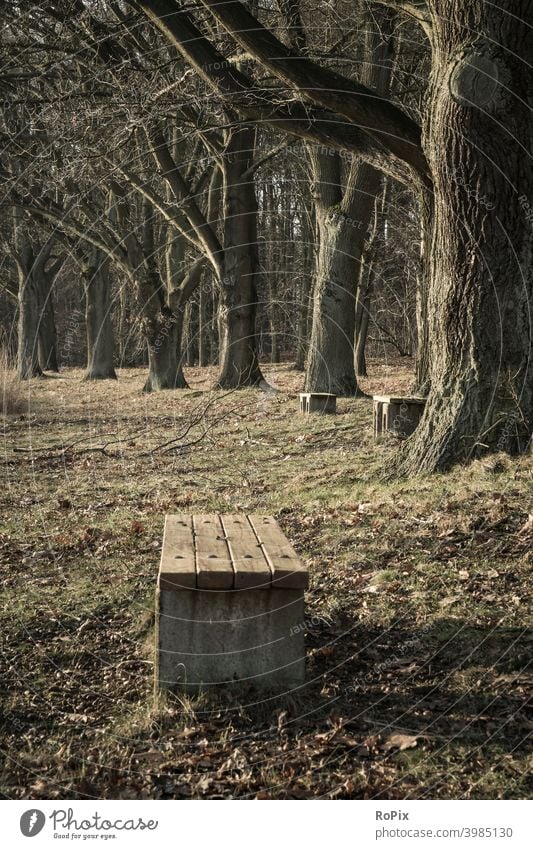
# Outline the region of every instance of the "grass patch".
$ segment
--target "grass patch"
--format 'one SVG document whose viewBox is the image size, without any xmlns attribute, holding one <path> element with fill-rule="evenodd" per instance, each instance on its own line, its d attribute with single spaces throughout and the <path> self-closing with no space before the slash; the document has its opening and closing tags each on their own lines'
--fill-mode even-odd
<svg viewBox="0 0 533 849">
<path fill-rule="evenodd" d="M 394 440 L 373 441 L 371 401 L 339 399 L 337 417 L 303 417 L 296 413 L 301 376 L 284 366 L 265 368 L 269 381 L 282 391 L 275 397 L 251 390 L 230 394 L 209 394 L 214 370 L 188 370 L 193 390 L 142 395 L 143 374 L 134 370 L 122 372 L 119 382 L 81 384 L 81 371 L 67 371 L 58 379 L 30 382 L 30 413 L 5 422 L 4 489 L 1 495 L 0 574 L 4 591 L 2 617 L 5 706 L 2 729 L 5 758 L 1 773 L 1 793 L 21 798 L 526 798 L 530 771 L 531 615 L 531 459 L 490 458 L 433 478 L 384 482 L 381 473 L 398 447 Z M 274 513 L 312 571 L 307 601 L 308 684 L 295 694 L 258 700 L 252 691 L 237 699 L 226 690 L 155 702 L 153 695 L 153 602 L 165 512 L 254 511 Z M 404 359 L 388 364 L 372 363 L 365 391 L 401 392 L 412 378 Z M 208 435 L 197 442 L 179 438 L 206 399 L 212 402 L 207 415 Z M 178 440 L 170 453 L 159 450 L 171 440 Z"/>
</svg>

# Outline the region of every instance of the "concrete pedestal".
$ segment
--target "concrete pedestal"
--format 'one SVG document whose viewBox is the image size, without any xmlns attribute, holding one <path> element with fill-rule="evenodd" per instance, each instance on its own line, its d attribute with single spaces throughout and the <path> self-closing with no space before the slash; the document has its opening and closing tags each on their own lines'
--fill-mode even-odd
<svg viewBox="0 0 533 849">
<path fill-rule="evenodd" d="M 336 413 L 336 395 L 328 393 L 300 393 L 300 412 L 306 414 L 314 413 L 325 414 L 332 414 Z"/>
<path fill-rule="evenodd" d="M 156 647 L 158 662 L 156 680 L 161 690 L 172 689 L 192 692 L 218 685 L 251 686 L 259 690 L 285 691 L 303 684 L 305 677 L 304 617 L 304 589 L 269 588 L 259 589 L 218 591 L 177 589 L 164 589 L 159 586 L 156 601 L 157 639 Z"/>
<path fill-rule="evenodd" d="M 412 397 L 374 396 L 374 434 L 375 438 L 387 433 L 402 439 L 411 435 L 417 427 L 425 408 L 426 400 L 422 398 Z"/>
</svg>

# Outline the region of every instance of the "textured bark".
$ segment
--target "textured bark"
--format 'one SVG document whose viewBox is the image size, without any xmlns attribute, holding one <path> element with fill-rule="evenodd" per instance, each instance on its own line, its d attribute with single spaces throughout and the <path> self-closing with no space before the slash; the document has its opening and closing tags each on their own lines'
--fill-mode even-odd
<svg viewBox="0 0 533 849">
<path fill-rule="evenodd" d="M 430 192 L 421 193 L 420 207 L 421 215 L 421 267 L 416 290 L 416 310 L 417 348 L 415 370 L 415 383 L 413 391 L 420 395 L 426 396 L 429 392 L 430 384 L 430 330 L 428 308 L 428 301 L 430 280 L 433 216 L 433 198 Z"/>
<path fill-rule="evenodd" d="M 244 176 L 252 164 L 255 147 L 255 129 L 244 127 L 230 132 L 225 152 L 224 167 L 224 247 L 223 272 L 220 284 L 220 318 L 224 327 L 221 351 L 221 368 L 217 384 L 222 388 L 237 388 L 260 385 L 264 380 L 259 366 L 256 331 L 257 295 L 257 203 L 253 178 Z"/>
<path fill-rule="evenodd" d="M 314 233 L 315 227 L 314 208 L 309 215 L 304 216 L 302 238 L 304 249 L 303 258 L 302 279 L 299 291 L 297 323 L 297 349 L 296 353 L 295 370 L 304 371 L 306 366 L 306 361 L 309 343 L 311 323 L 311 287 L 313 271 L 315 264 L 314 248 L 315 242 Z"/>
<path fill-rule="evenodd" d="M 209 363 L 209 347 L 208 336 L 206 324 L 207 312 L 207 301 L 205 287 L 201 284 L 199 291 L 198 322 L 199 320 L 198 337 L 198 363 L 200 367 L 206 367 Z"/>
<path fill-rule="evenodd" d="M 116 374 L 114 366 L 114 340 L 111 311 L 111 283 L 109 273 L 109 262 L 100 251 L 94 250 L 84 268 L 84 283 L 86 307 L 85 311 L 87 342 L 87 366 L 84 379 L 89 380 L 116 379 Z"/>
<path fill-rule="evenodd" d="M 183 319 L 183 309 L 173 313 L 169 308 L 163 308 L 155 317 L 145 322 L 145 335 L 147 339 L 149 360 L 149 373 L 144 388 L 145 392 L 182 388 L 188 388 L 182 369 L 181 342 Z"/>
<path fill-rule="evenodd" d="M 355 359 L 355 368 L 357 377 L 367 377 L 366 350 L 366 345 L 368 334 L 373 284 L 373 265 L 371 261 L 369 268 L 363 270 L 356 311 L 356 336 Z"/>
<path fill-rule="evenodd" d="M 21 231 L 19 215 L 15 214 L 15 248 L 14 257 L 19 277 L 18 304 L 19 315 L 18 325 L 17 373 L 22 380 L 43 375 L 43 365 L 57 366 L 57 358 L 54 362 L 55 346 L 55 325 L 49 311 L 51 303 L 51 290 L 56 275 L 64 261 L 59 257 L 47 268 L 53 245 L 52 239 L 37 247 L 33 245 L 28 233 Z"/>
<path fill-rule="evenodd" d="M 41 290 L 40 294 L 41 308 L 41 317 L 38 338 L 38 351 L 39 365 L 43 371 L 59 372 L 59 367 L 57 353 L 57 334 L 53 301 L 52 296 L 53 275 L 44 273 L 41 278 Z"/>
<path fill-rule="evenodd" d="M 306 391 L 329 392 L 343 396 L 359 395 L 354 358 L 355 315 L 357 286 L 361 273 L 362 254 L 368 229 L 374 212 L 375 201 L 381 185 L 381 174 L 365 162 L 361 161 L 352 163 L 344 192 L 341 187 L 342 182 L 341 159 L 339 155 L 310 149 L 316 197 L 316 209 L 319 243 L 317 271 L 313 295 L 313 320 L 305 383 Z M 378 9 L 365 37 L 365 56 L 367 60 L 362 73 L 362 82 L 373 87 L 383 95 L 389 88 L 393 57 L 392 16 L 388 10 Z"/>
<path fill-rule="evenodd" d="M 357 280 L 359 275 L 361 254 L 373 200 L 361 203 L 364 195 L 359 192 L 360 179 L 355 179 L 349 197 L 343 197 L 340 172 L 341 162 L 337 154 L 330 156 L 326 153 L 316 152 L 312 154 L 317 190 L 315 203 L 319 246 L 316 276 L 313 291 L 313 307 L 312 328 L 307 359 L 305 390 L 311 392 L 328 392 L 343 396 L 357 395 L 358 389 L 354 366 L 355 302 Z M 364 170 L 369 166 L 361 165 Z"/>
<path fill-rule="evenodd" d="M 186 274 L 181 273 L 179 280 L 172 274 L 168 284 L 167 303 L 156 310 L 151 309 L 150 314 L 146 313 L 144 319 L 144 331 L 148 344 L 149 372 L 144 391 L 149 392 L 170 389 L 184 389 L 189 388 L 183 373 L 183 329 L 185 313 L 188 301 L 200 282 L 204 260 L 200 259 L 193 263 Z"/>
<path fill-rule="evenodd" d="M 27 270 L 19 273 L 18 309 L 19 310 L 18 331 L 17 374 L 21 380 L 43 375 L 39 360 L 38 344 L 40 316 L 40 298 L 41 284 L 39 278 L 39 269 L 29 260 Z"/>
<path fill-rule="evenodd" d="M 533 45 L 529 26 L 533 9 L 531 0 L 513 3 L 513 14 L 480 0 L 458 3 L 451 0 L 435 0 L 430 4 L 433 20 L 433 68 L 431 84 L 431 108 L 424 143 L 434 180 L 434 221 L 427 310 L 430 316 L 431 390 L 422 423 L 405 447 L 400 467 L 407 472 L 444 470 L 487 449 L 517 451 L 526 449 L 533 421 L 533 369 L 531 356 L 532 336 L 530 307 L 533 295 L 533 232 L 524 210 L 524 199 L 533 197 L 533 171 L 525 150 L 529 150 L 533 129 L 530 67 L 533 62 Z"/>
</svg>

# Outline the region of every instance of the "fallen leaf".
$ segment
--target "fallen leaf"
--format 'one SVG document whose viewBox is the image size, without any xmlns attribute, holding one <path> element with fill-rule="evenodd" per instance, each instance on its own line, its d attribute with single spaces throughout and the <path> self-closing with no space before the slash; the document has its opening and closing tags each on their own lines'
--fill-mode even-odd
<svg viewBox="0 0 533 849">
<path fill-rule="evenodd" d="M 533 513 L 530 513 L 527 520 L 524 524 L 519 531 L 519 535 L 522 536 L 533 534 Z"/>
<path fill-rule="evenodd" d="M 402 751 L 416 747 L 418 742 L 419 737 L 400 733 L 394 733 L 383 743 L 383 750 L 387 752 L 393 750 Z"/>
</svg>

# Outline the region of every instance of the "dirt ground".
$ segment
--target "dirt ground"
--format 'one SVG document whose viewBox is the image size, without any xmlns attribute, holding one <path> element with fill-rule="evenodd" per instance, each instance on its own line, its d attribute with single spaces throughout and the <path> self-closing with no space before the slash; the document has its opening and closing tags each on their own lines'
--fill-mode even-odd
<svg viewBox="0 0 533 849">
<path fill-rule="evenodd" d="M 383 475 L 399 445 L 393 438 L 373 442 L 371 400 L 339 400 L 337 416 L 299 416 L 296 403 L 303 376 L 286 364 L 264 368 L 276 392 L 213 392 L 214 369 L 186 369 L 190 390 L 143 395 L 144 370 L 122 370 L 118 382 L 82 383 L 80 370 L 28 383 L 25 413 L 3 417 L 0 571 L 2 590 L 2 762 L 0 791 L 4 798 L 525 798 L 531 795 L 532 754 L 531 673 L 532 458 L 497 455 L 434 477 L 394 481 Z M 311 585 L 306 598 L 307 685 L 293 693 L 258 699 L 252 690 L 239 699 L 225 690 L 155 702 L 153 695 L 154 595 L 164 516 L 166 512 L 256 511 L 273 513 L 311 570 Z M 412 363 L 405 359 L 370 362 L 366 393 L 407 391 L 412 379 Z"/>
</svg>

